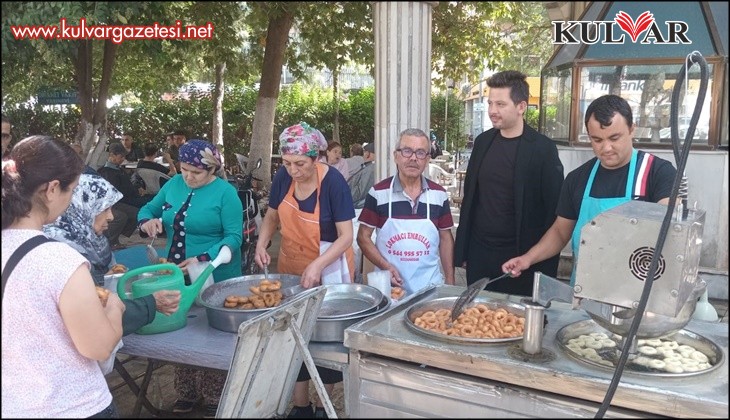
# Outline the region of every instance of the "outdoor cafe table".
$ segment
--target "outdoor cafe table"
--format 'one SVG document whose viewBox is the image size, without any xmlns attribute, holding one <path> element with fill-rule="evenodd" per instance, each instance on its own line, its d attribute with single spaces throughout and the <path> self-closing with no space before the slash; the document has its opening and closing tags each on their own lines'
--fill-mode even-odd
<svg viewBox="0 0 730 420">
<path fill-rule="evenodd" d="M 220 331 L 209 326 L 205 309 L 194 305 L 188 313 L 188 321 L 186 327 L 172 332 L 147 335 L 131 334 L 122 338 L 124 345 L 118 352 L 129 356 L 142 357 L 148 360 L 147 368 L 141 386 L 137 385 L 118 358 L 115 362 L 115 369 L 137 397 L 133 412 L 133 417 L 139 417 L 143 404 L 153 415 L 159 415 L 161 410 L 153 405 L 145 396 L 156 365 L 168 363 L 206 369 L 228 370 L 232 361 L 237 340 L 237 334 Z M 342 371 L 345 376 L 347 373 L 349 353 L 342 343 L 328 343 L 310 342 L 309 350 L 315 363 L 319 366 Z"/>
</svg>

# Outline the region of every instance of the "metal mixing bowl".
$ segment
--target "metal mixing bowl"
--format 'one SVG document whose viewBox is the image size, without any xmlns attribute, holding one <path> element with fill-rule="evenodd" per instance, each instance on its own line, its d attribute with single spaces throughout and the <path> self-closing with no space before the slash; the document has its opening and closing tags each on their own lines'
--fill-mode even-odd
<svg viewBox="0 0 730 420">
<path fill-rule="evenodd" d="M 699 298 L 706 288 L 706 284 L 703 280 L 697 283 L 695 288 L 682 308 L 676 316 L 672 317 L 667 316 L 645 311 L 636 334 L 640 338 L 651 338 L 662 337 L 676 332 L 682 329 L 690 320 L 694 312 Z M 602 310 L 592 312 L 586 309 L 586 311 L 595 322 L 605 329 L 621 336 L 626 336 L 633 321 L 635 310 L 612 305 L 603 305 Z"/>
<path fill-rule="evenodd" d="M 266 276 L 262 274 L 238 277 L 216 283 L 204 290 L 201 294 L 202 306 L 206 307 L 206 314 L 210 326 L 223 331 L 237 333 L 239 325 L 244 322 L 273 308 L 253 309 L 231 309 L 223 307 L 224 299 L 230 295 L 251 296 L 249 287 L 258 285 Z M 281 289 L 283 296 L 283 302 L 305 290 L 300 284 L 300 276 L 284 274 L 269 274 L 267 278 L 272 281 L 281 280 Z"/>
</svg>

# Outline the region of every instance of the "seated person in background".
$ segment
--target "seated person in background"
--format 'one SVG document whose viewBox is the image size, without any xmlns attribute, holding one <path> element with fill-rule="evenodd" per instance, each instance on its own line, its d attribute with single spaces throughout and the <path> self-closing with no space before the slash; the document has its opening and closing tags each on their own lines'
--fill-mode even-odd
<svg viewBox="0 0 730 420">
<path fill-rule="evenodd" d="M 361 165 L 364 163 L 364 159 L 363 155 L 364 153 L 362 144 L 355 143 L 349 146 L 350 158 L 345 159 L 348 165 L 349 172 L 347 179 L 360 169 Z"/>
<path fill-rule="evenodd" d="M 128 162 L 137 162 L 145 156 L 139 146 L 134 143 L 131 134 L 123 134 L 121 138 L 123 146 L 127 152 L 124 159 Z"/>
<path fill-rule="evenodd" d="M 326 153 L 327 159 L 326 163 L 332 166 L 336 169 L 341 173 L 344 179 L 349 178 L 349 169 L 347 161 L 342 157 L 342 147 L 340 143 L 336 141 L 329 141 Z"/>
<path fill-rule="evenodd" d="M 137 169 L 143 168 L 152 169 L 158 171 L 171 177 L 177 174 L 177 170 L 168 151 L 163 154 L 164 161 L 169 164 L 169 168 L 154 161 L 156 159 L 158 150 L 155 144 L 149 143 L 145 145 L 144 151 L 145 157 L 137 163 Z M 160 186 L 164 185 L 167 179 L 160 179 Z"/>
<path fill-rule="evenodd" d="M 46 236 L 69 245 L 84 256 L 90 263 L 91 276 L 97 286 L 104 286 L 104 275 L 111 273 L 110 269 L 116 263 L 108 240 L 103 234 L 113 217 L 111 206 L 122 198 L 122 194 L 100 175 L 82 174 L 72 196 L 69 206 L 55 222 L 44 226 L 43 231 Z M 150 295 L 134 299 L 122 300 L 126 308 L 122 316 L 123 335 L 129 334 L 153 321 L 157 310 L 169 316 L 178 309 L 180 298 L 180 290 L 162 290 Z"/>
<path fill-rule="evenodd" d="M 176 130 L 171 133 L 167 135 L 168 152 L 170 155 L 173 161 L 177 171 L 180 172 L 179 151 L 180 146 L 186 143 L 187 139 L 187 134 L 182 130 Z"/>
<path fill-rule="evenodd" d="M 364 206 L 365 200 L 371 187 L 374 185 L 374 173 L 375 167 L 374 162 L 375 158 L 374 147 L 374 143 L 368 143 L 363 148 L 363 155 L 364 161 L 354 174 L 347 180 L 348 185 L 350 189 L 355 209 L 362 209 Z"/>
<path fill-rule="evenodd" d="M 118 238 L 120 234 L 130 237 L 134 232 L 136 228 L 137 215 L 140 207 L 146 204 L 153 196 L 151 195 L 147 196 L 141 195 L 139 189 L 134 186 L 130 176 L 120 166 L 124 160 L 126 152 L 123 145 L 119 143 L 112 143 L 109 147 L 109 155 L 107 163 L 96 171 L 124 195 L 122 199 L 113 205 L 114 217 L 119 221 L 110 226 L 108 236 L 113 247 L 119 246 Z"/>
<path fill-rule="evenodd" d="M 126 203 L 139 209 L 147 203 L 153 197 L 144 195 L 144 190 L 140 190 L 134 187 L 131 178 L 120 166 L 124 161 L 127 152 L 123 145 L 119 143 L 112 143 L 109 147 L 109 152 L 108 161 L 96 171 L 106 179 L 118 190 L 123 194 L 122 203 Z"/>
</svg>

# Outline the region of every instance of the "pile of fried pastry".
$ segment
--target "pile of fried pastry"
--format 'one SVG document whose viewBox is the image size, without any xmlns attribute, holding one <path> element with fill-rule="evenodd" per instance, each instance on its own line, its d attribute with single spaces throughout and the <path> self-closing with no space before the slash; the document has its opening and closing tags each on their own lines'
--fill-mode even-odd
<svg viewBox="0 0 730 420">
<path fill-rule="evenodd" d="M 273 281 L 264 279 L 256 286 L 248 287 L 252 294 L 251 296 L 232 295 L 226 296 L 223 306 L 229 309 L 242 309 L 246 310 L 253 309 L 260 309 L 271 308 L 279 305 L 283 298 L 281 291 L 281 282 L 278 280 Z"/>
</svg>

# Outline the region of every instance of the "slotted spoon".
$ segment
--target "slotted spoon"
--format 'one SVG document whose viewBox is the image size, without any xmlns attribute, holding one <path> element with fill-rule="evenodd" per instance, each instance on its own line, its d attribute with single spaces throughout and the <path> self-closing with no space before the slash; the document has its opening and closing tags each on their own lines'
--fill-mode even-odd
<svg viewBox="0 0 730 420">
<path fill-rule="evenodd" d="M 511 272 L 507 272 L 500 276 L 493 279 L 486 277 L 468 286 L 466 290 L 459 296 L 452 309 L 451 314 L 451 319 L 452 321 L 456 320 L 468 304 L 472 302 L 481 290 L 482 291 L 488 284 L 507 277 L 511 277 Z"/>
<path fill-rule="evenodd" d="M 157 237 L 156 235 L 152 237 L 152 241 L 146 247 L 146 255 L 148 259 L 148 261 L 152 264 L 159 264 L 160 262 L 159 256 L 156 250 L 153 246 L 154 241 L 155 241 Z"/>
</svg>

